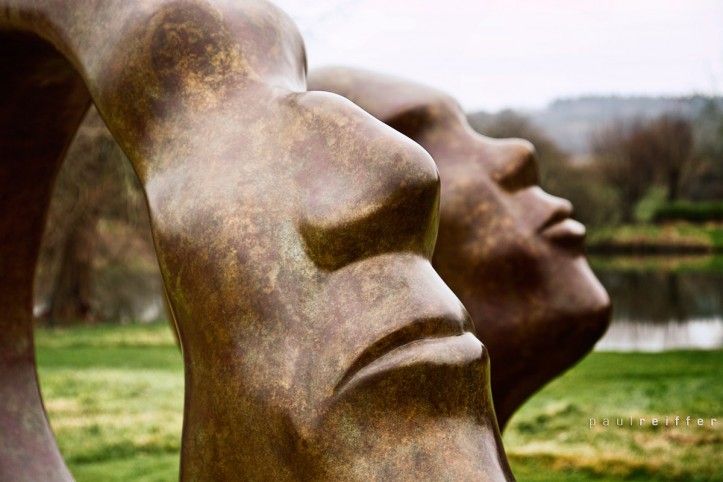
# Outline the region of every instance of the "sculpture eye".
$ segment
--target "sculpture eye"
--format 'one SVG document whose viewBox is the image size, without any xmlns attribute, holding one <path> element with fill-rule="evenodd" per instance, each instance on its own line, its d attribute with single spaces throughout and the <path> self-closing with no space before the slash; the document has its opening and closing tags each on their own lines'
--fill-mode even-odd
<svg viewBox="0 0 723 482">
<path fill-rule="evenodd" d="M 436 180 L 416 185 L 399 185 L 377 203 L 364 205 L 352 203 L 333 206 L 316 205 L 298 226 L 305 244 L 306 250 L 311 259 L 322 269 L 334 270 L 361 259 L 387 252 L 400 251 L 414 252 L 431 259 L 437 234 L 439 202 L 439 186 Z"/>
</svg>

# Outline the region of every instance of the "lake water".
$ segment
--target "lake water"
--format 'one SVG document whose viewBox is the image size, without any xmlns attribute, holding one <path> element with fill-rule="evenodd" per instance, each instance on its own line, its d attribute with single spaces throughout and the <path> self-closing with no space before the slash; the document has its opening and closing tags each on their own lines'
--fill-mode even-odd
<svg viewBox="0 0 723 482">
<path fill-rule="evenodd" d="M 697 264 L 709 267 L 705 269 L 690 268 L 697 265 L 688 258 L 681 263 L 682 268 L 675 268 L 674 258 L 666 258 L 664 267 L 656 269 L 644 260 L 640 260 L 641 267 L 614 268 L 615 263 L 610 260 L 594 270 L 610 295 L 614 305 L 613 321 L 607 333 L 597 345 L 595 350 L 622 351 L 657 351 L 677 349 L 723 349 L 723 271 L 709 268 L 715 265 L 710 258 Z"/>
</svg>

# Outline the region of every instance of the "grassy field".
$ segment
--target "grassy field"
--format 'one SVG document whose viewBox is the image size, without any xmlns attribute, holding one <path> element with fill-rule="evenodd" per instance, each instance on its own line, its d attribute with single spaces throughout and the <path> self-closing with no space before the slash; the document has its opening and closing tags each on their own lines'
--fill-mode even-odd
<svg viewBox="0 0 723 482">
<path fill-rule="evenodd" d="M 657 481 L 698 481 L 723 480 L 723 404 L 723 385 L 721 378 L 723 351 L 704 352 L 672 352 L 661 354 L 633 354 L 595 353 L 533 397 L 513 419 L 503 438 L 518 481 L 603 481 L 624 480 Z M 37 331 L 39 373 L 49 415 L 64 456 L 78 481 L 166 481 L 177 480 L 183 385 L 181 358 L 166 324 L 86 327 L 57 331 Z M 678 427 L 650 426 L 651 418 L 658 417 L 662 421 L 667 414 L 672 422 L 677 414 L 683 421 Z M 626 427 L 616 427 L 617 418 L 625 419 Z M 685 416 L 692 416 L 691 426 L 685 427 Z M 695 426 L 697 418 L 705 419 L 705 426 Z M 604 427 L 602 418 L 609 418 L 612 426 Z M 594 428 L 589 428 L 590 418 L 597 419 Z M 719 420 L 716 426 L 710 427 L 711 417 Z M 638 418 L 646 418 L 644 426 L 638 426 Z M 631 415 L 635 426 L 628 426 Z"/>
<path fill-rule="evenodd" d="M 507 450 L 519 481 L 594 480 L 687 481 L 723 480 L 723 403 L 723 384 L 721 377 L 723 366 L 723 351 L 684 351 L 652 354 L 593 353 L 572 370 L 549 385 L 529 401 L 514 418 L 504 437 Z M 678 427 L 673 426 L 675 416 L 682 417 Z M 670 427 L 663 427 L 665 415 L 669 417 Z M 610 427 L 603 426 L 603 418 L 610 419 Z M 653 417 L 659 419 L 657 428 L 651 425 Z M 704 426 L 697 426 L 697 418 L 704 418 Z M 691 416 L 691 426 L 685 426 L 686 416 Z M 590 418 L 595 418 L 595 425 L 590 429 Z M 623 427 L 617 427 L 617 419 L 622 419 Z M 712 417 L 718 420 L 711 428 L 710 421 Z M 639 418 L 646 421 L 640 426 Z"/>
<path fill-rule="evenodd" d="M 148 325 L 102 326 L 51 331 L 38 330 L 36 338 L 39 373 L 45 403 L 58 443 L 71 471 L 78 481 L 135 481 L 156 482 L 177 480 L 183 403 L 183 373 L 181 356 L 166 323 Z"/>
</svg>

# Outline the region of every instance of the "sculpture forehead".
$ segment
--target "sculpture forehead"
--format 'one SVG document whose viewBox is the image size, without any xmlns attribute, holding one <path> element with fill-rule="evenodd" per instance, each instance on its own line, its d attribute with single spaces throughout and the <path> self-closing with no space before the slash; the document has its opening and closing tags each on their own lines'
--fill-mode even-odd
<svg viewBox="0 0 723 482">
<path fill-rule="evenodd" d="M 313 70 L 310 74 L 308 82 L 311 89 L 328 90 L 339 94 L 351 100 L 384 122 L 389 122 L 399 115 L 409 114 L 421 117 L 437 116 L 441 114 L 455 115 L 462 113 L 462 109 L 452 97 L 436 89 L 392 76 L 366 70 L 342 67 L 330 67 Z"/>
</svg>

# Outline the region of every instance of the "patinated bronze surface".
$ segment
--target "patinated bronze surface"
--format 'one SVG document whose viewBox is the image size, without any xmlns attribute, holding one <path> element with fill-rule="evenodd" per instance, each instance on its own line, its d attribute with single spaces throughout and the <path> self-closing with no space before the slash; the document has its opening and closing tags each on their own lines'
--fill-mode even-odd
<svg viewBox="0 0 723 482">
<path fill-rule="evenodd" d="M 328 68 L 310 73 L 308 89 L 335 92 L 348 98 L 376 117 L 417 142 L 431 154 L 439 169 L 441 180 L 441 214 L 438 240 L 432 264 L 469 310 L 480 338 L 489 349 L 492 362 L 492 389 L 498 421 L 503 428 L 511 415 L 531 393 L 572 365 L 590 350 L 606 329 L 610 313 L 609 298 L 589 267 L 583 255 L 584 227 L 571 218 L 572 206 L 568 201 L 549 195 L 539 188 L 534 148 L 529 142 L 518 139 L 492 139 L 478 134 L 468 125 L 463 110 L 451 97 L 432 88 L 371 72 L 345 68 Z"/>
<path fill-rule="evenodd" d="M 0 480 L 69 480 L 45 418 L 35 376 L 31 333 L 32 277 L 49 191 L 61 155 L 90 97 L 134 166 L 147 196 L 154 240 L 168 296 L 179 331 L 185 364 L 186 388 L 181 471 L 182 480 L 511 480 L 491 402 L 487 352 L 474 336 L 467 312 L 431 267 L 430 260 L 437 235 L 439 179 L 432 159 L 416 144 L 335 94 L 306 92 L 303 44 L 291 20 L 271 5 L 260 1 L 218 2 L 156 0 L 141 2 L 3 0 L 0 12 L 1 45 L 9 51 L 2 80 L 2 162 L 0 215 L 2 259 L 1 321 Z"/>
</svg>

